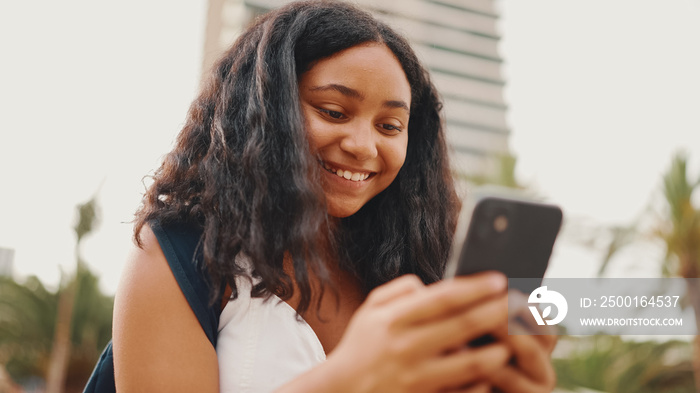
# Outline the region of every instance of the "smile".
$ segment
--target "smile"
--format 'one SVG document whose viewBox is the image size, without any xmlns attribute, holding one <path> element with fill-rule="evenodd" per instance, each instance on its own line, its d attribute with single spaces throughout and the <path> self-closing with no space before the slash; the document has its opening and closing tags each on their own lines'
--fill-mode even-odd
<svg viewBox="0 0 700 393">
<path fill-rule="evenodd" d="M 326 163 L 320 160 L 320 164 L 321 164 L 325 170 L 338 176 L 351 181 L 357 182 L 365 180 L 373 174 L 370 172 L 354 172 L 337 168 L 333 168 Z"/>
</svg>

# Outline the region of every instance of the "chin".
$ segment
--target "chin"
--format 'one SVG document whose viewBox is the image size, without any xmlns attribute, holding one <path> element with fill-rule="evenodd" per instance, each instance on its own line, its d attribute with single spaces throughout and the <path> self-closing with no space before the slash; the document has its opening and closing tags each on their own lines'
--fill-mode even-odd
<svg viewBox="0 0 700 393">
<path fill-rule="evenodd" d="M 356 213 L 361 209 L 362 205 L 357 206 L 353 205 L 343 204 L 339 204 L 329 201 L 328 206 L 328 212 L 329 216 L 339 218 L 345 218 L 351 216 Z"/>
</svg>

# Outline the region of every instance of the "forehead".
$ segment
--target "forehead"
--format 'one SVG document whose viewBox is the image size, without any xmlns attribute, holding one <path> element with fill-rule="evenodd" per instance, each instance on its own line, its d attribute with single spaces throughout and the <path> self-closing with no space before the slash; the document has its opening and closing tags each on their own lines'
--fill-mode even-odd
<svg viewBox="0 0 700 393">
<path fill-rule="evenodd" d="M 386 45 L 382 44 L 371 43 L 358 45 L 339 52 L 328 58 L 322 59 L 314 63 L 310 69 L 302 75 L 300 82 L 300 89 L 310 89 L 317 86 L 332 83 L 360 89 L 366 94 L 380 95 L 404 100 L 410 103 L 411 93 L 410 86 L 402 67 L 395 55 Z"/>
</svg>

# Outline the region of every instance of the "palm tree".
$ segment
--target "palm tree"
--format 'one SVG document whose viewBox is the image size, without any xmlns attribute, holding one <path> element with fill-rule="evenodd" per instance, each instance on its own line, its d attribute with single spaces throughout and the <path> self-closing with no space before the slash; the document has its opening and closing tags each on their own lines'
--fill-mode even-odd
<svg viewBox="0 0 700 393">
<path fill-rule="evenodd" d="M 97 223 L 97 206 L 96 200 L 94 196 L 89 201 L 78 206 L 78 221 L 74 229 L 77 237 L 75 249 L 77 266 L 75 279 L 69 280 L 67 284 L 59 290 L 58 309 L 52 350 L 47 375 L 46 393 L 63 393 L 67 372 L 71 354 L 71 327 L 76 299 L 76 294 L 80 289 L 78 285 L 82 282 L 79 278 L 81 270 L 85 268 L 80 253 L 81 240 L 94 229 Z"/>
<path fill-rule="evenodd" d="M 8 277 L 0 277 L 0 364 L 4 364 L 7 371 L 15 380 L 21 381 L 26 380 L 44 375 L 48 362 L 56 316 L 57 300 L 56 295 L 48 290 L 44 286 L 36 277 L 32 276 L 28 278 L 24 284 L 20 284 Z"/>
<path fill-rule="evenodd" d="M 77 237 L 76 247 L 77 267 L 75 274 L 55 292 L 50 291 L 35 277 L 30 277 L 23 283 L 19 283 L 10 278 L 0 276 L 0 365 L 4 365 L 11 377 L 18 381 L 47 377 L 47 391 L 81 392 L 99 355 L 111 336 L 113 298 L 100 292 L 97 278 L 87 267 L 80 255 L 81 240 L 96 227 L 97 203 L 94 198 L 78 206 L 78 219 L 74 229 Z"/>
<path fill-rule="evenodd" d="M 692 200 L 693 193 L 700 188 L 700 178 L 694 181 L 689 180 L 687 169 L 687 156 L 682 152 L 674 155 L 669 170 L 664 174 L 662 187 L 664 212 L 661 216 L 656 218 L 656 227 L 651 233 L 653 237 L 662 240 L 666 247 L 666 253 L 662 266 L 662 272 L 664 276 L 678 276 L 686 279 L 686 299 L 693 308 L 695 316 L 695 325 L 700 333 L 700 282 L 699 278 L 700 268 L 700 208 L 693 205 Z M 614 255 L 621 249 L 631 244 L 641 237 L 641 232 L 637 229 L 639 222 L 630 225 L 606 228 L 611 235 L 611 240 L 606 249 L 603 262 L 598 275 L 602 275 Z M 693 347 L 693 368 L 695 379 L 696 391 L 700 393 L 700 336 L 696 336 Z"/>
<path fill-rule="evenodd" d="M 691 199 L 694 191 L 700 186 L 700 179 L 693 181 L 688 180 L 687 165 L 687 156 L 683 153 L 678 153 L 673 157 L 670 169 L 663 175 L 663 193 L 668 214 L 668 218 L 661 222 L 655 233 L 666 245 L 666 254 L 664 266 L 665 272 L 685 278 L 686 282 L 687 299 L 694 310 L 696 327 L 700 333 L 700 284 L 698 279 L 700 271 L 700 208 L 694 206 Z M 693 366 L 695 377 L 696 390 L 700 393 L 700 336 L 695 336 L 694 345 Z"/>
<path fill-rule="evenodd" d="M 564 337 L 560 345 L 570 347 L 569 355 L 564 359 L 554 359 L 553 363 L 558 377 L 558 386 L 562 388 L 576 390 L 582 387 L 602 392 L 619 393 L 649 393 L 668 392 L 687 393 L 694 390 L 693 373 L 689 359 L 690 345 L 683 341 L 669 341 L 661 343 L 651 342 L 634 342 L 622 340 L 619 336 L 589 336 L 585 337 Z"/>
<path fill-rule="evenodd" d="M 112 334 L 112 321 L 113 297 L 102 294 L 99 288 L 99 280 L 90 270 L 83 266 L 78 270 L 76 278 L 78 282 L 72 321 L 71 344 L 71 354 L 65 382 L 66 392 L 82 392 L 85 385 L 103 349 L 111 338 Z"/>
<path fill-rule="evenodd" d="M 35 380 L 39 383 L 47 373 L 56 325 L 59 293 L 47 290 L 37 278 L 32 275 L 23 284 L 6 277 L 0 277 L 0 364 L 4 364 L 8 373 L 15 381 L 24 382 Z M 98 283 L 98 278 L 87 269 L 83 267 L 74 278 L 80 281 L 76 297 L 72 323 L 70 359 L 65 382 L 65 391 L 70 392 L 81 392 L 103 348 L 111 337 L 112 297 L 101 294 Z"/>
</svg>

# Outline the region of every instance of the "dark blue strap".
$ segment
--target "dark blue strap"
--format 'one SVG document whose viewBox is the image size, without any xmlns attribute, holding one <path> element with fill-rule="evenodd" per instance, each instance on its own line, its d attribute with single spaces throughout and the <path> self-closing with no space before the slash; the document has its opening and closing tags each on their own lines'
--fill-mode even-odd
<svg viewBox="0 0 700 393">
<path fill-rule="evenodd" d="M 154 220 L 149 224 L 155 235 L 177 281 L 190 306 L 211 343 L 215 348 L 216 344 L 220 310 L 220 300 L 214 304 L 210 304 L 211 296 L 211 286 L 203 264 L 200 244 L 201 234 L 201 229 L 196 226 L 179 223 L 173 224 L 162 224 Z"/>
<path fill-rule="evenodd" d="M 110 341 L 100 357 L 98 362 L 90 377 L 84 390 L 84 393 L 116 393 L 113 358 L 112 342 Z"/>
<path fill-rule="evenodd" d="M 202 259 L 202 254 L 199 246 L 201 237 L 201 229 L 194 225 L 180 223 L 170 224 L 162 224 L 157 221 L 153 221 L 149 224 L 158 241 L 173 274 L 180 288 L 208 338 L 215 348 L 216 343 L 220 311 L 220 302 L 210 303 L 210 284 Z M 112 342 L 110 341 L 101 356 L 85 388 L 83 393 L 116 393 L 114 374 Z"/>
</svg>

